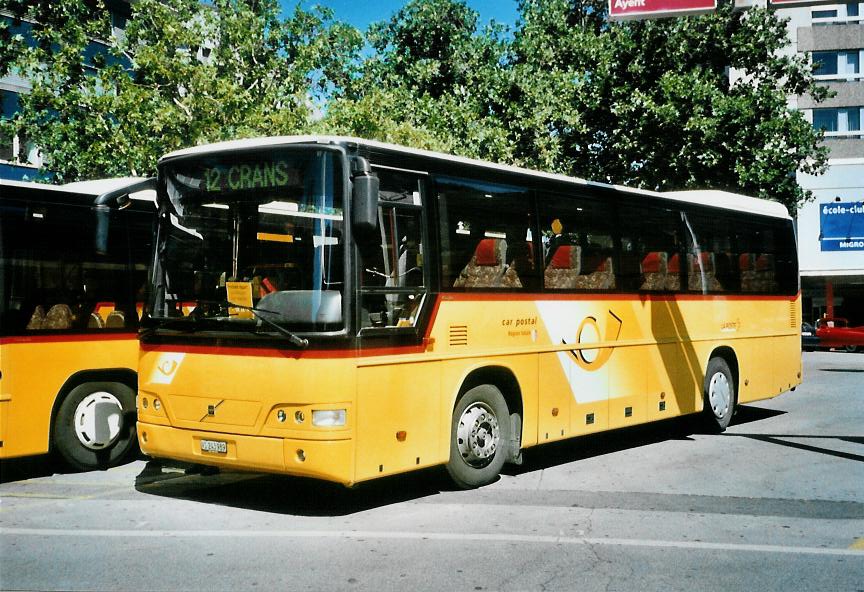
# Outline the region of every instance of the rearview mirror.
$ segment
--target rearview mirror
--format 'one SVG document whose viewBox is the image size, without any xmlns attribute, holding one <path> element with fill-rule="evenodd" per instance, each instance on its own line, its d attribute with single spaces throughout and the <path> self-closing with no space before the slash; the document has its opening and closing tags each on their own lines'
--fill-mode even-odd
<svg viewBox="0 0 864 592">
<path fill-rule="evenodd" d="M 379 178 L 373 173 L 364 171 L 353 178 L 352 221 L 353 229 L 359 233 L 374 231 L 377 227 L 377 217 L 379 186 Z"/>
</svg>

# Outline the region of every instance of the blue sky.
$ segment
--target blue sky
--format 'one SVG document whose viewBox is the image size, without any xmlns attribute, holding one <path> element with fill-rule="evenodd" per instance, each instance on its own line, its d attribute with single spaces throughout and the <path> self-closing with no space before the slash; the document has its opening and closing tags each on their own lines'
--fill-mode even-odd
<svg viewBox="0 0 864 592">
<path fill-rule="evenodd" d="M 280 0 L 283 10 L 290 11 L 299 3 L 306 9 L 316 4 L 329 7 L 334 11 L 336 19 L 346 22 L 363 31 L 373 22 L 385 20 L 402 7 L 407 0 Z M 498 22 L 512 27 L 517 19 L 517 0 L 467 0 L 467 4 L 480 14 L 479 23 L 481 27 L 493 19 Z"/>
</svg>

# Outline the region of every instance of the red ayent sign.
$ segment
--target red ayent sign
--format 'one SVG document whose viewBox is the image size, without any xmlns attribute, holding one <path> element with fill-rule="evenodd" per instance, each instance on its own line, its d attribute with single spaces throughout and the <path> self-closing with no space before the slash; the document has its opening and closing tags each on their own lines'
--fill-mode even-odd
<svg viewBox="0 0 864 592">
<path fill-rule="evenodd" d="M 609 20 L 647 19 L 702 14 L 716 10 L 716 0 L 609 0 Z"/>
</svg>

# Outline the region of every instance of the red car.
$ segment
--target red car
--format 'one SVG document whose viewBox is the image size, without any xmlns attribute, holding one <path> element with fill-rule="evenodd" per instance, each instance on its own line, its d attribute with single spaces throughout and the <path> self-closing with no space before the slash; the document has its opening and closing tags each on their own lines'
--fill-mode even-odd
<svg viewBox="0 0 864 592">
<path fill-rule="evenodd" d="M 864 350 L 864 326 L 849 327 L 847 319 L 841 318 L 833 318 L 827 317 L 817 320 L 816 325 L 816 334 L 819 339 L 819 343 L 820 347 L 831 348 L 843 348 L 849 352 L 854 352 L 860 350 Z"/>
</svg>

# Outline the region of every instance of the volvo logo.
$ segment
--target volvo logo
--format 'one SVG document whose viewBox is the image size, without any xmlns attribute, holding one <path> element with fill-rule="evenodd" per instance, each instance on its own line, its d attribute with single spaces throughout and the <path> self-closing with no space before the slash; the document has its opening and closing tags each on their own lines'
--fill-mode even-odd
<svg viewBox="0 0 864 592">
<path fill-rule="evenodd" d="M 224 400 L 221 400 L 214 404 L 208 404 L 206 413 L 199 421 L 203 422 L 209 417 L 215 417 L 216 411 L 221 404 L 224 403 Z"/>
</svg>

